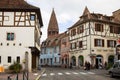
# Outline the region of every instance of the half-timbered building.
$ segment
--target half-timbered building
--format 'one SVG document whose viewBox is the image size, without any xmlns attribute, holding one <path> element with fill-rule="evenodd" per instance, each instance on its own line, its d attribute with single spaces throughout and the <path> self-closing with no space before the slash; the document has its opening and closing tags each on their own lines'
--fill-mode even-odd
<svg viewBox="0 0 120 80">
<path fill-rule="evenodd" d="M 114 62 L 114 53 L 115 49 L 116 41 L 119 37 L 120 29 L 120 20 L 117 16 L 119 15 L 120 17 L 120 11 L 114 12 L 112 16 L 109 16 L 97 13 L 90 13 L 87 7 L 86 7 L 82 15 L 80 18 L 72 27 L 68 28 L 70 43 L 71 46 L 70 51 L 70 62 L 71 62 L 73 66 L 83 66 L 85 61 L 87 61 L 91 63 L 91 65 L 97 68 L 98 68 L 99 63 L 105 64 L 103 63 L 107 62 L 112 63 Z"/>
<path fill-rule="evenodd" d="M 23 68 L 25 68 L 30 71 L 33 69 L 36 69 L 38 66 L 39 61 L 40 45 L 40 38 L 42 34 L 41 33 L 41 29 L 39 29 L 43 26 L 40 9 L 37 7 L 31 5 L 26 2 L 27 1 L 21 0 L 0 0 L 0 66 L 2 66 L 6 69 L 12 64 L 15 62 L 18 62 L 24 66 Z"/>
</svg>

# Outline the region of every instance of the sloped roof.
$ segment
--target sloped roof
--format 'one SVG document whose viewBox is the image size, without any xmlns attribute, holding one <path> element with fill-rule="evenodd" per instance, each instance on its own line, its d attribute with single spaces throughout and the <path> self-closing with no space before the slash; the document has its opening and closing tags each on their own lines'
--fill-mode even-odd
<svg viewBox="0 0 120 80">
<path fill-rule="evenodd" d="M 0 0 L 0 9 L 39 9 L 39 8 L 31 5 L 26 2 L 27 1 L 21 0 Z"/>
<path fill-rule="evenodd" d="M 90 13 L 86 5 L 84 12 L 83 11 L 83 15 L 86 15 Z"/>
<path fill-rule="evenodd" d="M 59 33 L 59 30 L 57 20 L 56 15 L 54 11 L 54 9 L 53 9 L 50 19 L 48 27 L 48 31 L 58 31 Z"/>
<path fill-rule="evenodd" d="M 107 16 L 102 14 L 96 13 L 90 13 L 87 7 L 86 7 L 84 11 L 82 16 L 80 18 L 74 25 L 67 29 L 70 29 L 79 25 L 83 23 L 91 20 L 96 21 L 102 22 L 115 24 L 119 24 L 120 26 L 120 21 L 115 18 L 113 17 L 115 16 Z"/>
<path fill-rule="evenodd" d="M 0 11 L 7 11 L 11 12 L 15 11 L 22 12 L 20 11 L 27 12 L 36 12 L 38 16 L 39 21 L 41 25 L 42 26 L 43 26 L 42 17 L 41 18 L 40 8 L 34 6 L 27 3 L 26 1 L 22 0 L 0 0 Z"/>
<path fill-rule="evenodd" d="M 60 46 L 61 42 L 61 37 L 62 39 L 65 35 L 65 33 L 63 33 L 56 35 L 57 36 L 47 38 L 46 40 L 42 42 L 42 46 L 40 47 L 49 47 Z"/>
</svg>

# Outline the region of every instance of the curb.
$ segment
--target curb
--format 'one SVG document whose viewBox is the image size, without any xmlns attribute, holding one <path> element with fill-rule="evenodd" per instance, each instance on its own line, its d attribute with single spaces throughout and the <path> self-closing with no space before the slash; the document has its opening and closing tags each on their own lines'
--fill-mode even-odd
<svg viewBox="0 0 120 80">
<path fill-rule="evenodd" d="M 41 73 L 35 80 L 40 80 L 40 78 L 42 75 L 46 70 L 45 68 Z"/>
</svg>

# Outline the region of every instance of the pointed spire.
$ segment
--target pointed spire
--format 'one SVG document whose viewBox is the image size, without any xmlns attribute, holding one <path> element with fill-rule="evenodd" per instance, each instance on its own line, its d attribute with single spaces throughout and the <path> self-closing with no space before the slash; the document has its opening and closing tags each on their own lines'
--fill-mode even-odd
<svg viewBox="0 0 120 80">
<path fill-rule="evenodd" d="M 52 12 L 49 23 L 48 28 L 48 37 L 53 36 L 58 34 L 59 32 L 58 24 L 56 16 L 54 9 L 54 7 L 52 11 Z"/>
<path fill-rule="evenodd" d="M 90 13 L 86 5 L 84 12 L 83 11 L 83 15 L 86 15 Z"/>
</svg>

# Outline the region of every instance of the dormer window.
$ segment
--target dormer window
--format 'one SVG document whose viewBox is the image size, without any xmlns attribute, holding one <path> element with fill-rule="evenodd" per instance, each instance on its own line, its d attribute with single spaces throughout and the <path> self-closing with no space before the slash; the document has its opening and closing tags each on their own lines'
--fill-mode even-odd
<svg viewBox="0 0 120 80">
<path fill-rule="evenodd" d="M 33 21 L 35 20 L 35 14 L 30 14 L 30 20 Z"/>
<path fill-rule="evenodd" d="M 110 21 L 114 21 L 113 18 L 110 18 Z"/>
</svg>

